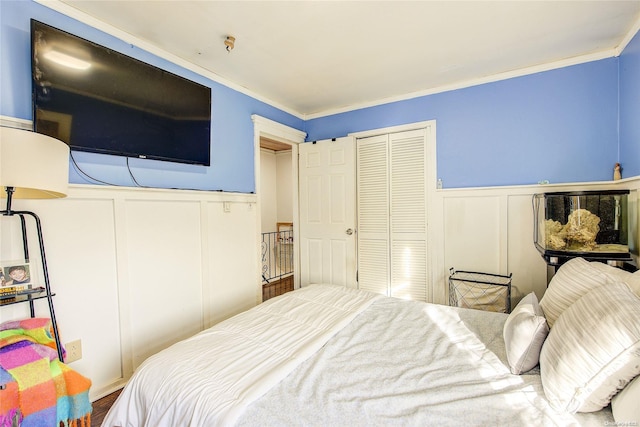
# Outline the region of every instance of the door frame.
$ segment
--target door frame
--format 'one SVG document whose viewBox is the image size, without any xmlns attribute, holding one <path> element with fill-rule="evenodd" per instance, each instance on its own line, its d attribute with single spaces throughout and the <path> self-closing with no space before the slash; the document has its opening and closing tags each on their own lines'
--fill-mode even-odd
<svg viewBox="0 0 640 427">
<path fill-rule="evenodd" d="M 262 302 L 262 281 L 261 268 L 262 264 L 261 243 L 261 199 L 260 178 L 261 174 L 260 161 L 260 138 L 265 137 L 291 145 L 292 153 L 292 183 L 293 231 L 294 236 L 299 236 L 298 163 L 298 145 L 305 142 L 307 133 L 255 114 L 251 116 L 254 127 L 254 183 L 256 196 L 256 255 L 257 259 L 256 284 L 257 288 L 256 299 L 258 304 Z M 300 274 L 299 245 L 295 244 L 293 256 L 294 260 L 294 290 L 300 287 Z"/>
</svg>

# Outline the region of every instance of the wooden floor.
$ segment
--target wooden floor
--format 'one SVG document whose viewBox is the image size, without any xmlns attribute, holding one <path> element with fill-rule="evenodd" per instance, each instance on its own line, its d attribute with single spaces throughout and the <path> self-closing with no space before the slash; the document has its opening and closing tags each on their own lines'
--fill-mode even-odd
<svg viewBox="0 0 640 427">
<path fill-rule="evenodd" d="M 116 399 L 120 394 L 121 390 L 119 390 L 93 402 L 93 410 L 91 416 L 91 423 L 92 427 L 100 427 L 108 411 L 113 404 Z"/>
</svg>

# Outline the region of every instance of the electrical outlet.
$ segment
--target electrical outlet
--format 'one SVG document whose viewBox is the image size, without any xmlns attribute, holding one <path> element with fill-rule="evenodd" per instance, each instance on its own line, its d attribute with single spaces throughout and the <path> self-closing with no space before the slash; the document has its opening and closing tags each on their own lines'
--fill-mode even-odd
<svg viewBox="0 0 640 427">
<path fill-rule="evenodd" d="M 65 363 L 70 363 L 78 360 L 82 358 L 82 351 L 81 340 L 75 340 L 77 341 L 70 342 L 65 345 L 66 352 Z"/>
</svg>

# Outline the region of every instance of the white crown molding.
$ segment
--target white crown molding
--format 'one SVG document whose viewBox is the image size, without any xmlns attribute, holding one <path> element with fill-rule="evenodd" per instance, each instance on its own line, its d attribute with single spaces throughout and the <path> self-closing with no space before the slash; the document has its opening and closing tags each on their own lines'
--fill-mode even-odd
<svg viewBox="0 0 640 427">
<path fill-rule="evenodd" d="M 117 38 L 123 41 L 146 51 L 223 85 L 243 94 L 281 110 L 298 118 L 304 121 L 304 115 L 280 104 L 251 91 L 244 87 L 226 79 L 210 71 L 163 50 L 152 44 L 140 39 L 109 24 L 99 20 L 64 3 L 58 0 L 32 0 L 35 2 L 83 23 Z"/>
<path fill-rule="evenodd" d="M 461 89 L 518 77 L 524 76 L 580 64 L 599 60 L 616 56 L 615 49 L 609 49 L 597 53 L 570 58 L 563 60 L 496 74 L 489 76 L 437 87 L 421 91 L 414 92 L 398 96 L 386 98 L 370 102 L 358 104 L 317 113 L 304 115 L 304 119 L 308 120 L 362 109 L 416 98 Z"/>
<path fill-rule="evenodd" d="M 622 41 L 615 49 L 616 53 L 616 57 L 621 55 L 624 50 L 629 43 L 635 36 L 640 30 L 640 16 Z"/>
</svg>

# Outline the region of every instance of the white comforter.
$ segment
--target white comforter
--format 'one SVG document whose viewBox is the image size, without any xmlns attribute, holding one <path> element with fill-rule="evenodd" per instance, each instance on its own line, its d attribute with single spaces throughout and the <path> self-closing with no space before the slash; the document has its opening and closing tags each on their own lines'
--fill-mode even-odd
<svg viewBox="0 0 640 427">
<path fill-rule="evenodd" d="M 615 425 L 609 408 L 595 413 L 570 415 L 556 412 L 547 403 L 537 369 L 520 376 L 511 374 L 507 362 L 502 334 L 506 314 L 383 298 L 375 302 L 334 337 L 321 349 L 271 390 L 252 404 L 238 421 L 237 426 L 448 426 L 598 426 Z"/>
<path fill-rule="evenodd" d="M 546 401 L 537 369 L 519 377 L 510 373 L 506 359 L 501 329 L 508 315 L 386 298 L 377 299 L 369 293 L 341 288 L 315 285 L 276 298 L 152 357 L 140 367 L 106 419 L 102 426 L 182 426 L 207 427 L 217 425 L 258 426 L 515 426 L 615 425 L 610 410 L 572 416 L 554 411 Z M 227 349 L 237 345 L 247 348 L 239 353 Z M 284 323 L 287 332 L 282 336 L 280 323 Z"/>
<path fill-rule="evenodd" d="M 303 361 L 313 354 L 333 336 L 380 296 L 335 286 L 317 285 L 302 289 L 283 298 L 275 298 L 184 341 L 178 343 L 146 360 L 136 371 L 103 422 L 102 426 L 170 427 L 231 425 L 249 404 L 276 384 Z"/>
</svg>

